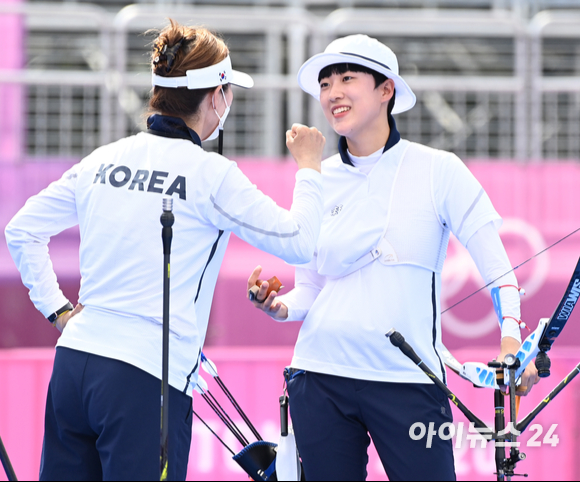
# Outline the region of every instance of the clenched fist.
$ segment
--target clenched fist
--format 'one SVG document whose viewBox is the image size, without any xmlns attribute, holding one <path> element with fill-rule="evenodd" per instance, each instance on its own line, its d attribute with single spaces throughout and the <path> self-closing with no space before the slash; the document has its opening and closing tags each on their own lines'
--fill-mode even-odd
<svg viewBox="0 0 580 482">
<path fill-rule="evenodd" d="M 314 127 L 309 127 L 299 124 L 294 124 L 291 129 L 286 132 L 286 144 L 290 152 L 296 161 L 299 168 L 310 168 L 320 172 L 321 168 L 322 155 L 326 140 L 320 131 Z"/>
</svg>

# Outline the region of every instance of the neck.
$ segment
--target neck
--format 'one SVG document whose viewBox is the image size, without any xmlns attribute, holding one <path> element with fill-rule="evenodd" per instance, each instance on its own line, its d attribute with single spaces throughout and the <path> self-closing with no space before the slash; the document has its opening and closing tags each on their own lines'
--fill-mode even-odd
<svg viewBox="0 0 580 482">
<path fill-rule="evenodd" d="M 189 128 L 202 135 L 203 123 L 201 119 L 201 115 L 196 115 L 198 116 L 183 119 L 186 124 Z"/>
<path fill-rule="evenodd" d="M 349 151 L 352 155 L 359 157 L 368 156 L 385 146 L 390 135 L 391 131 L 386 113 L 380 117 L 371 125 L 367 125 L 359 132 L 355 134 L 346 136 L 347 143 Z"/>
</svg>

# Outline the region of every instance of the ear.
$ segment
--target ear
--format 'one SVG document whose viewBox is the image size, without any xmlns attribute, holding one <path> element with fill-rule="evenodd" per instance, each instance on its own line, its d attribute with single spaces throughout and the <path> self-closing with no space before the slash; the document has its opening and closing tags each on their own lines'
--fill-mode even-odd
<svg viewBox="0 0 580 482">
<path fill-rule="evenodd" d="M 390 101 L 394 94 L 395 90 L 395 84 L 393 80 L 391 79 L 387 79 L 379 88 L 381 92 L 381 103 L 388 103 Z"/>
<path fill-rule="evenodd" d="M 220 92 L 222 90 L 222 86 L 221 85 L 216 87 L 213 91 L 210 91 L 209 96 L 210 105 L 215 106 L 213 105 L 217 106 L 217 102 L 220 97 L 221 97 Z"/>
</svg>

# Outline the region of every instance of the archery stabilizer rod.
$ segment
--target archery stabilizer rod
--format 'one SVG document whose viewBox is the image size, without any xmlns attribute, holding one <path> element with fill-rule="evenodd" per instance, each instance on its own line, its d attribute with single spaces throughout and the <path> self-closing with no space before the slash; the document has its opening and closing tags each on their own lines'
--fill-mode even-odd
<svg viewBox="0 0 580 482">
<path fill-rule="evenodd" d="M 175 221 L 173 213 L 173 199 L 163 199 L 163 211 L 160 220 L 163 227 L 162 232 L 163 251 L 164 255 L 163 272 L 163 319 L 162 378 L 161 411 L 160 466 L 160 481 L 167 480 L 168 474 L 168 438 L 169 416 L 169 346 L 170 300 L 170 258 L 173 233 L 172 227 Z"/>
<path fill-rule="evenodd" d="M 410 345 L 406 342 L 404 337 L 394 329 L 393 329 L 385 335 L 391 342 L 394 346 L 400 349 L 402 353 L 410 359 L 444 392 L 451 402 L 455 404 L 459 410 L 461 410 L 468 420 L 473 423 L 476 430 L 488 441 L 493 439 L 493 431 L 464 405 L 421 359 Z"/>
<path fill-rule="evenodd" d="M 4 468 L 6 474 L 9 481 L 17 481 L 17 478 L 6 450 L 1 438 L 0 439 L 0 459 Z"/>
<path fill-rule="evenodd" d="M 579 364 L 536 408 L 517 425 L 517 431 L 518 431 L 523 433 L 532 422 L 547 405 L 575 378 L 580 374 L 580 364 Z"/>
</svg>

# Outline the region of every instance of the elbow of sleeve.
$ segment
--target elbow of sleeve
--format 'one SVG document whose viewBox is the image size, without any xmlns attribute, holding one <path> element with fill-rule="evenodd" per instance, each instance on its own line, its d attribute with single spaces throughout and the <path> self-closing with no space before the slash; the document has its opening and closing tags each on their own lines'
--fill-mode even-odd
<svg viewBox="0 0 580 482">
<path fill-rule="evenodd" d="M 27 233 L 13 223 L 9 223 L 4 231 L 6 242 L 10 251 L 12 251 L 20 246 L 24 244 L 27 237 Z"/>
<path fill-rule="evenodd" d="M 4 233 L 9 253 L 19 269 L 23 254 L 27 244 L 33 242 L 31 235 L 13 223 L 9 223 L 7 227 L 5 228 Z"/>
<path fill-rule="evenodd" d="M 300 245 L 298 246 L 294 257 L 290 260 L 285 260 L 290 264 L 304 264 L 309 263 L 312 259 L 314 255 L 315 249 L 315 243 L 310 243 L 307 245 Z"/>
<path fill-rule="evenodd" d="M 7 245 L 8 245 L 9 249 L 14 246 L 15 246 L 17 237 L 17 231 L 13 225 L 12 224 L 8 224 L 5 229 L 4 232 L 5 237 Z"/>
<path fill-rule="evenodd" d="M 298 242 L 296 248 L 296 258 L 291 261 L 286 261 L 292 264 L 307 264 L 313 259 L 316 249 L 320 232 L 320 224 L 314 227 L 312 227 L 303 224 L 301 239 Z"/>
</svg>

